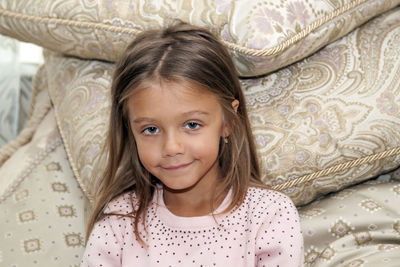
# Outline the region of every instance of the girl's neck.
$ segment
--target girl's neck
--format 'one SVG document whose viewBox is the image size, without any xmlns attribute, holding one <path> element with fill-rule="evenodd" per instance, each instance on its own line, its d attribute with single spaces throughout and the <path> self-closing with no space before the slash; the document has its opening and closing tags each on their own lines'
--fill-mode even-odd
<svg viewBox="0 0 400 267">
<path fill-rule="evenodd" d="M 164 202 L 166 206 L 170 212 L 177 216 L 184 217 L 192 217 L 208 215 L 212 214 L 221 204 L 225 198 L 228 192 L 224 192 L 221 194 L 217 194 L 223 190 L 221 185 L 212 185 L 207 191 L 199 192 L 196 190 L 172 191 L 167 188 L 163 187 L 163 196 Z"/>
</svg>

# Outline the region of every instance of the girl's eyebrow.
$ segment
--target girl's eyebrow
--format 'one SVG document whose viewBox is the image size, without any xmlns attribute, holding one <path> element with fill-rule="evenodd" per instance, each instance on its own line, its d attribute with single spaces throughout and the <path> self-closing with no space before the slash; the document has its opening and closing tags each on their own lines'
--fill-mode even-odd
<svg viewBox="0 0 400 267">
<path fill-rule="evenodd" d="M 210 113 L 205 111 L 196 110 L 192 110 L 194 111 L 185 112 L 181 115 L 186 116 L 197 115 L 201 115 L 205 116 L 210 115 Z"/>
<path fill-rule="evenodd" d="M 140 117 L 138 118 L 137 118 L 133 120 L 132 121 L 133 124 L 136 124 L 144 122 L 155 122 L 155 120 L 150 118 L 144 117 Z"/>
<path fill-rule="evenodd" d="M 187 117 L 195 115 L 206 116 L 210 115 L 210 113 L 205 111 L 195 110 L 191 111 L 190 111 L 182 113 L 182 117 Z M 134 118 L 136 119 L 132 120 L 132 123 L 135 124 L 146 122 L 148 123 L 151 122 L 155 122 L 157 121 L 151 118 L 145 117 L 140 117 L 138 118 Z"/>
</svg>

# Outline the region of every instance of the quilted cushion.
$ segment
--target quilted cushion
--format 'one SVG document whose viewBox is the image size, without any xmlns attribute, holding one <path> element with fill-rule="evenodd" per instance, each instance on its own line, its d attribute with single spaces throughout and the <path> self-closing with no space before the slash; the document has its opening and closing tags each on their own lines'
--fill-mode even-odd
<svg viewBox="0 0 400 267">
<path fill-rule="evenodd" d="M 78 266 L 83 253 L 86 223 L 84 218 L 86 198 L 75 178 L 68 161 L 57 127 L 54 115 L 54 110 L 50 110 L 40 123 L 32 140 L 16 151 L 26 148 L 23 153 L 15 153 L 0 167 L 0 178 L 12 180 L 11 184 L 1 190 L 0 197 L 0 227 L 1 231 L 0 240 L 0 266 Z"/>
<path fill-rule="evenodd" d="M 0 1 L 0 33 L 25 41 L 32 42 L 55 51 L 84 58 L 115 61 L 134 35 L 146 29 L 163 26 L 175 18 L 197 25 L 212 28 L 221 38 L 232 54 L 238 70 L 242 76 L 253 76 L 269 73 L 299 60 L 313 53 L 325 45 L 334 41 L 374 17 L 398 5 L 400 0 L 345 0 L 341 1 L 323 0 L 300 1 L 296 0 L 283 0 L 278 2 L 273 0 L 221 0 L 217 1 L 211 0 L 180 0 L 176 1 L 162 0 L 155 1 L 151 0 L 128 1 L 124 0 L 99 0 L 95 1 L 81 0 L 60 1 L 56 0 L 19 0 L 19 1 Z"/>
<path fill-rule="evenodd" d="M 305 246 L 305 266 L 330 267 L 343 266 L 347 267 L 360 266 L 366 267 L 387 266 L 398 266 L 400 261 L 400 214 L 398 208 L 400 204 L 400 182 L 385 182 L 371 181 L 363 184 L 345 189 L 338 193 L 330 195 L 322 200 L 316 201 L 299 210 Z"/>
</svg>

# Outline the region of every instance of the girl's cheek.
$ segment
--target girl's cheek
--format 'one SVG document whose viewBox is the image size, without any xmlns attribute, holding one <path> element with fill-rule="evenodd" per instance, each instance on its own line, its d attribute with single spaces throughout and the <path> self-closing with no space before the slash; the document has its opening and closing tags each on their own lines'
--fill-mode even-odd
<svg viewBox="0 0 400 267">
<path fill-rule="evenodd" d="M 138 144 L 138 150 L 139 156 L 142 162 L 145 163 L 151 163 L 157 160 L 157 155 L 159 151 L 157 150 L 159 150 L 154 142 L 146 142 L 144 143 Z"/>
</svg>

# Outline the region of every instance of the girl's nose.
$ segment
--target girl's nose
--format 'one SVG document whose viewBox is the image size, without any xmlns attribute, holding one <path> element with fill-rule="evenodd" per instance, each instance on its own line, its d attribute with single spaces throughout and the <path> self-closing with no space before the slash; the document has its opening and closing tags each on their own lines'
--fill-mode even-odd
<svg viewBox="0 0 400 267">
<path fill-rule="evenodd" d="M 184 146 L 182 141 L 180 135 L 176 133 L 171 133 L 166 136 L 165 139 L 163 150 L 163 155 L 167 157 L 169 157 L 174 156 L 179 154 L 183 154 L 184 150 Z"/>
</svg>

